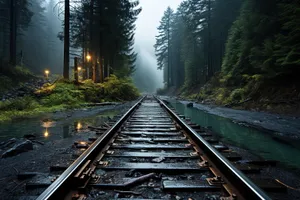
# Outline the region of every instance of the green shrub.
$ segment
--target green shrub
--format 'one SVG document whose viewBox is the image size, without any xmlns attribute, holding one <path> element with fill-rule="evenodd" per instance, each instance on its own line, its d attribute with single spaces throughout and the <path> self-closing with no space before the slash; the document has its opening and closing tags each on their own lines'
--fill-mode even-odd
<svg viewBox="0 0 300 200">
<path fill-rule="evenodd" d="M 235 102 L 239 101 L 238 102 L 244 99 L 245 92 L 243 88 L 239 88 L 234 90 L 233 90 L 230 95 L 230 100 L 231 102 Z"/>
<path fill-rule="evenodd" d="M 80 103 L 81 101 L 78 99 L 73 97 L 67 92 L 63 93 L 54 93 L 42 99 L 41 103 L 45 106 L 54 106 L 63 104 L 64 105 L 76 105 Z"/>
<path fill-rule="evenodd" d="M 32 72 L 27 68 L 20 66 L 16 66 L 12 71 L 15 76 L 20 77 L 29 77 L 33 76 L 32 77 L 34 76 Z"/>
<path fill-rule="evenodd" d="M 96 84 L 91 81 L 93 80 L 88 80 L 90 81 L 86 81 L 83 86 L 82 89 L 84 89 L 84 97 L 85 101 L 89 102 L 93 102 L 96 103 L 101 101 L 101 96 L 103 96 L 103 91 L 102 93 L 103 88 L 101 84 Z"/>
<path fill-rule="evenodd" d="M 6 111 L 13 110 L 17 110 L 21 111 L 24 110 L 28 110 L 33 109 L 40 106 L 38 102 L 32 97 L 31 96 L 27 96 L 25 97 L 21 97 L 11 100 L 7 100 L 3 102 L 0 102 L 0 110 Z"/>
<path fill-rule="evenodd" d="M 106 80 L 102 85 L 104 92 L 104 96 L 109 100 L 123 100 L 125 101 L 129 100 L 133 100 L 139 97 L 140 95 L 138 90 L 134 85 L 131 79 L 127 78 L 123 79 L 118 79 L 117 76 L 113 75 L 109 76 L 111 77 L 106 78 Z"/>
</svg>

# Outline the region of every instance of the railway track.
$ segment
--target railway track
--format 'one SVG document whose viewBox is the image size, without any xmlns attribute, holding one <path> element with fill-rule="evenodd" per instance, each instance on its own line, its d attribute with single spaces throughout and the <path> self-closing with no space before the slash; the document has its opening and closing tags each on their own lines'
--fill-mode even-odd
<svg viewBox="0 0 300 200">
<path fill-rule="evenodd" d="M 41 200 L 52 199 L 70 199 L 74 200 L 97 199 L 133 199 L 137 200 L 146 199 L 152 200 L 165 199 L 187 199 L 191 200 L 202 199 L 220 199 L 224 200 L 245 199 L 271 199 L 268 195 L 277 192 L 281 192 L 285 189 L 269 180 L 254 179 L 255 184 L 243 174 L 247 174 L 252 178 L 259 174 L 262 162 L 242 163 L 235 162 L 241 159 L 239 155 L 232 152 L 224 145 L 218 142 L 208 131 L 197 125 L 184 120 L 183 116 L 179 116 L 162 101 L 154 97 L 146 96 L 141 99 L 122 116 L 110 129 L 106 131 L 61 174 L 37 199 Z"/>
</svg>

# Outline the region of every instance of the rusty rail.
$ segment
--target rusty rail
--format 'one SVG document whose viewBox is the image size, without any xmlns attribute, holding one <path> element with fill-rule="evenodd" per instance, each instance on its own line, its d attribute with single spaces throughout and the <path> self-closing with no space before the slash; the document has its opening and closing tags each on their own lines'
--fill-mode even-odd
<svg viewBox="0 0 300 200">
<path fill-rule="evenodd" d="M 81 177 L 82 174 L 87 173 L 96 168 L 96 164 L 93 169 L 89 169 L 88 172 L 84 172 L 85 167 L 93 163 L 98 163 L 98 165 L 103 165 L 103 169 L 109 169 L 110 165 L 106 168 L 107 163 L 101 161 L 102 157 L 106 154 L 112 153 L 108 149 L 112 147 L 117 149 L 121 149 L 126 147 L 111 142 L 116 139 L 120 132 L 126 132 L 126 130 L 121 127 L 124 125 L 130 130 L 134 130 L 133 134 L 139 134 L 139 128 L 146 131 L 147 134 L 151 135 L 151 128 L 155 127 L 158 131 L 161 127 L 161 133 L 157 132 L 155 134 L 164 134 L 164 130 L 166 130 L 163 123 L 165 116 L 160 121 L 160 116 L 156 116 L 157 119 L 148 124 L 137 122 L 143 115 L 143 109 L 137 112 L 135 112 L 146 97 L 143 97 L 133 106 L 107 131 L 101 136 L 76 160 L 62 173 L 60 177 L 53 182 L 36 200 L 61 199 L 68 194 L 70 190 L 78 188 L 80 185 L 75 181 L 74 177 Z M 267 200 L 272 199 L 250 180 L 218 151 L 206 140 L 192 128 L 174 112 L 161 100 L 159 98 L 155 97 L 158 106 L 157 110 L 158 110 L 160 104 L 166 114 L 184 131 L 184 135 L 188 136 L 196 147 L 202 151 L 207 159 L 219 173 L 213 173 L 216 174 L 221 174 L 231 187 L 232 186 L 234 191 L 237 191 L 237 196 L 242 199 L 261 200 Z M 151 143 L 146 147 L 150 149 L 157 147 L 170 149 L 174 148 L 189 149 L 189 146 L 163 145 L 151 145 Z M 141 137 L 136 138 L 136 140 L 149 142 L 162 141 L 168 141 L 168 138 L 154 138 L 152 141 Z M 143 145 L 127 145 L 131 148 L 142 150 L 144 148 Z M 153 170 L 169 170 L 162 168 L 158 169 L 153 169 L 150 174 L 143 176 L 140 178 L 154 176 Z M 177 142 L 182 142 L 183 139 L 179 138 L 175 139 L 173 137 L 172 141 Z M 235 199 L 235 195 L 229 191 L 230 197 L 226 198 Z M 180 170 L 184 170 L 186 169 L 190 170 L 188 166 L 183 165 Z M 142 163 L 137 163 L 136 168 L 143 168 Z M 172 129 L 168 129 L 175 132 L 167 133 L 170 135 L 176 135 L 177 133 Z M 136 154 L 136 156 L 142 156 L 142 152 Z M 205 159 L 201 159 L 205 162 L 200 164 L 206 165 Z M 219 179 L 216 175 L 216 180 L 211 181 L 219 181 Z M 196 166 L 192 170 L 199 170 Z M 91 186 L 97 187 L 97 183 Z M 133 124 L 135 125 L 126 125 L 126 123 Z M 152 111 L 154 112 L 160 113 L 161 111 Z M 148 108 L 151 113 L 151 106 Z M 146 117 L 143 121 L 147 121 Z M 124 152 L 129 154 L 132 152 Z M 127 169 L 131 169 L 127 165 Z M 121 169 L 124 169 L 125 164 Z M 135 122 L 128 122 L 131 120 Z M 126 155 L 129 157 L 133 155 Z"/>
</svg>

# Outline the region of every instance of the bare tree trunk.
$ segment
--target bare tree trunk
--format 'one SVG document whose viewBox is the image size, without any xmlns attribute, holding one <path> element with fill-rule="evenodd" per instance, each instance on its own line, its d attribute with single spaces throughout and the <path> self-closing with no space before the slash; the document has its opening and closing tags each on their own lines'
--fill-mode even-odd
<svg viewBox="0 0 300 200">
<path fill-rule="evenodd" d="M 104 79 L 109 76 L 108 72 L 109 74 L 109 65 L 107 57 L 109 56 L 106 56 L 104 60 Z"/>
<path fill-rule="evenodd" d="M 16 46 L 17 32 L 16 15 L 16 4 L 15 0 L 11 0 L 10 5 L 10 63 L 14 66 L 16 66 Z"/>
<path fill-rule="evenodd" d="M 70 35 L 69 31 L 70 27 L 70 20 L 69 22 L 70 16 L 70 4 L 69 0 L 65 0 L 65 16 L 64 35 L 64 66 L 63 73 L 64 79 L 69 79 L 69 57 L 70 39 Z"/>
<path fill-rule="evenodd" d="M 168 30 L 168 34 L 167 32 L 168 36 L 167 35 L 168 42 L 168 59 L 167 74 L 167 87 L 170 87 L 171 85 L 171 76 L 170 61 L 170 16 L 168 19 L 168 28 L 167 26 Z"/>
<path fill-rule="evenodd" d="M 74 59 L 74 74 L 75 82 L 78 83 L 79 82 L 79 78 L 78 63 L 78 59 L 76 56 Z"/>
<path fill-rule="evenodd" d="M 99 82 L 101 82 L 102 84 L 103 80 L 103 39 L 102 41 L 103 37 L 103 34 L 101 30 L 100 29 L 99 45 Z"/>
<path fill-rule="evenodd" d="M 212 57 L 211 53 L 212 55 L 211 41 L 212 43 L 211 38 L 211 0 L 208 0 L 208 71 L 207 76 L 208 74 L 208 80 L 211 76 L 212 78 L 213 73 L 212 64 Z"/>
<path fill-rule="evenodd" d="M 99 48 L 98 46 L 99 54 L 99 67 L 98 71 L 99 70 L 97 74 L 98 77 L 97 82 L 101 82 L 102 84 L 103 80 L 103 32 L 102 32 L 103 30 L 101 29 L 102 27 L 99 27 Z M 99 12 L 100 18 L 100 26 L 102 25 L 102 1 L 100 1 L 99 9 L 100 13 Z"/>
<path fill-rule="evenodd" d="M 90 21 L 89 28 L 90 34 L 89 43 L 91 59 L 90 76 L 95 83 L 96 80 L 96 53 L 93 52 L 94 48 L 93 41 L 93 30 L 94 12 L 94 0 L 91 0 L 90 3 Z"/>
<path fill-rule="evenodd" d="M 82 49 L 83 47 L 82 56 L 82 67 L 83 71 L 82 74 L 83 80 L 87 79 L 88 77 L 88 66 L 86 60 L 87 52 L 86 41 L 85 37 L 86 39 L 86 33 L 84 29 L 83 34 L 83 41 L 82 45 L 83 43 Z"/>
</svg>

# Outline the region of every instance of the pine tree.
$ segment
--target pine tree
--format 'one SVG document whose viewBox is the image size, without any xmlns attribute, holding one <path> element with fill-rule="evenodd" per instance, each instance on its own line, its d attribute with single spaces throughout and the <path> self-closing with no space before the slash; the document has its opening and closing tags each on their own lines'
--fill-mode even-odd
<svg viewBox="0 0 300 200">
<path fill-rule="evenodd" d="M 76 46 L 81 46 L 84 42 L 86 51 L 90 53 L 92 57 L 94 68 L 95 68 L 94 75 L 99 81 L 103 81 L 105 77 L 109 76 L 109 74 L 115 74 L 120 77 L 126 77 L 131 75 L 134 71 L 135 65 L 136 54 L 133 50 L 135 23 L 138 15 L 141 11 L 138 1 L 120 0 L 87 1 L 83 0 L 80 9 L 76 10 L 73 14 L 72 20 L 73 26 L 78 27 L 72 30 L 72 37 Z M 89 24 L 86 26 L 78 26 L 78 24 Z M 85 40 L 81 39 L 86 35 Z"/>
<path fill-rule="evenodd" d="M 171 74 L 172 74 L 171 69 L 172 65 L 171 60 L 171 50 L 170 52 L 171 44 L 171 37 L 172 39 L 171 30 L 171 25 L 173 21 L 173 17 L 174 11 L 169 7 L 168 7 L 163 16 L 160 22 L 160 26 L 158 28 L 159 33 L 156 37 L 156 43 L 154 46 L 157 58 L 158 64 L 158 69 L 162 70 L 163 68 L 165 75 L 165 81 L 167 85 L 168 88 L 172 85 L 172 81 Z"/>
</svg>

